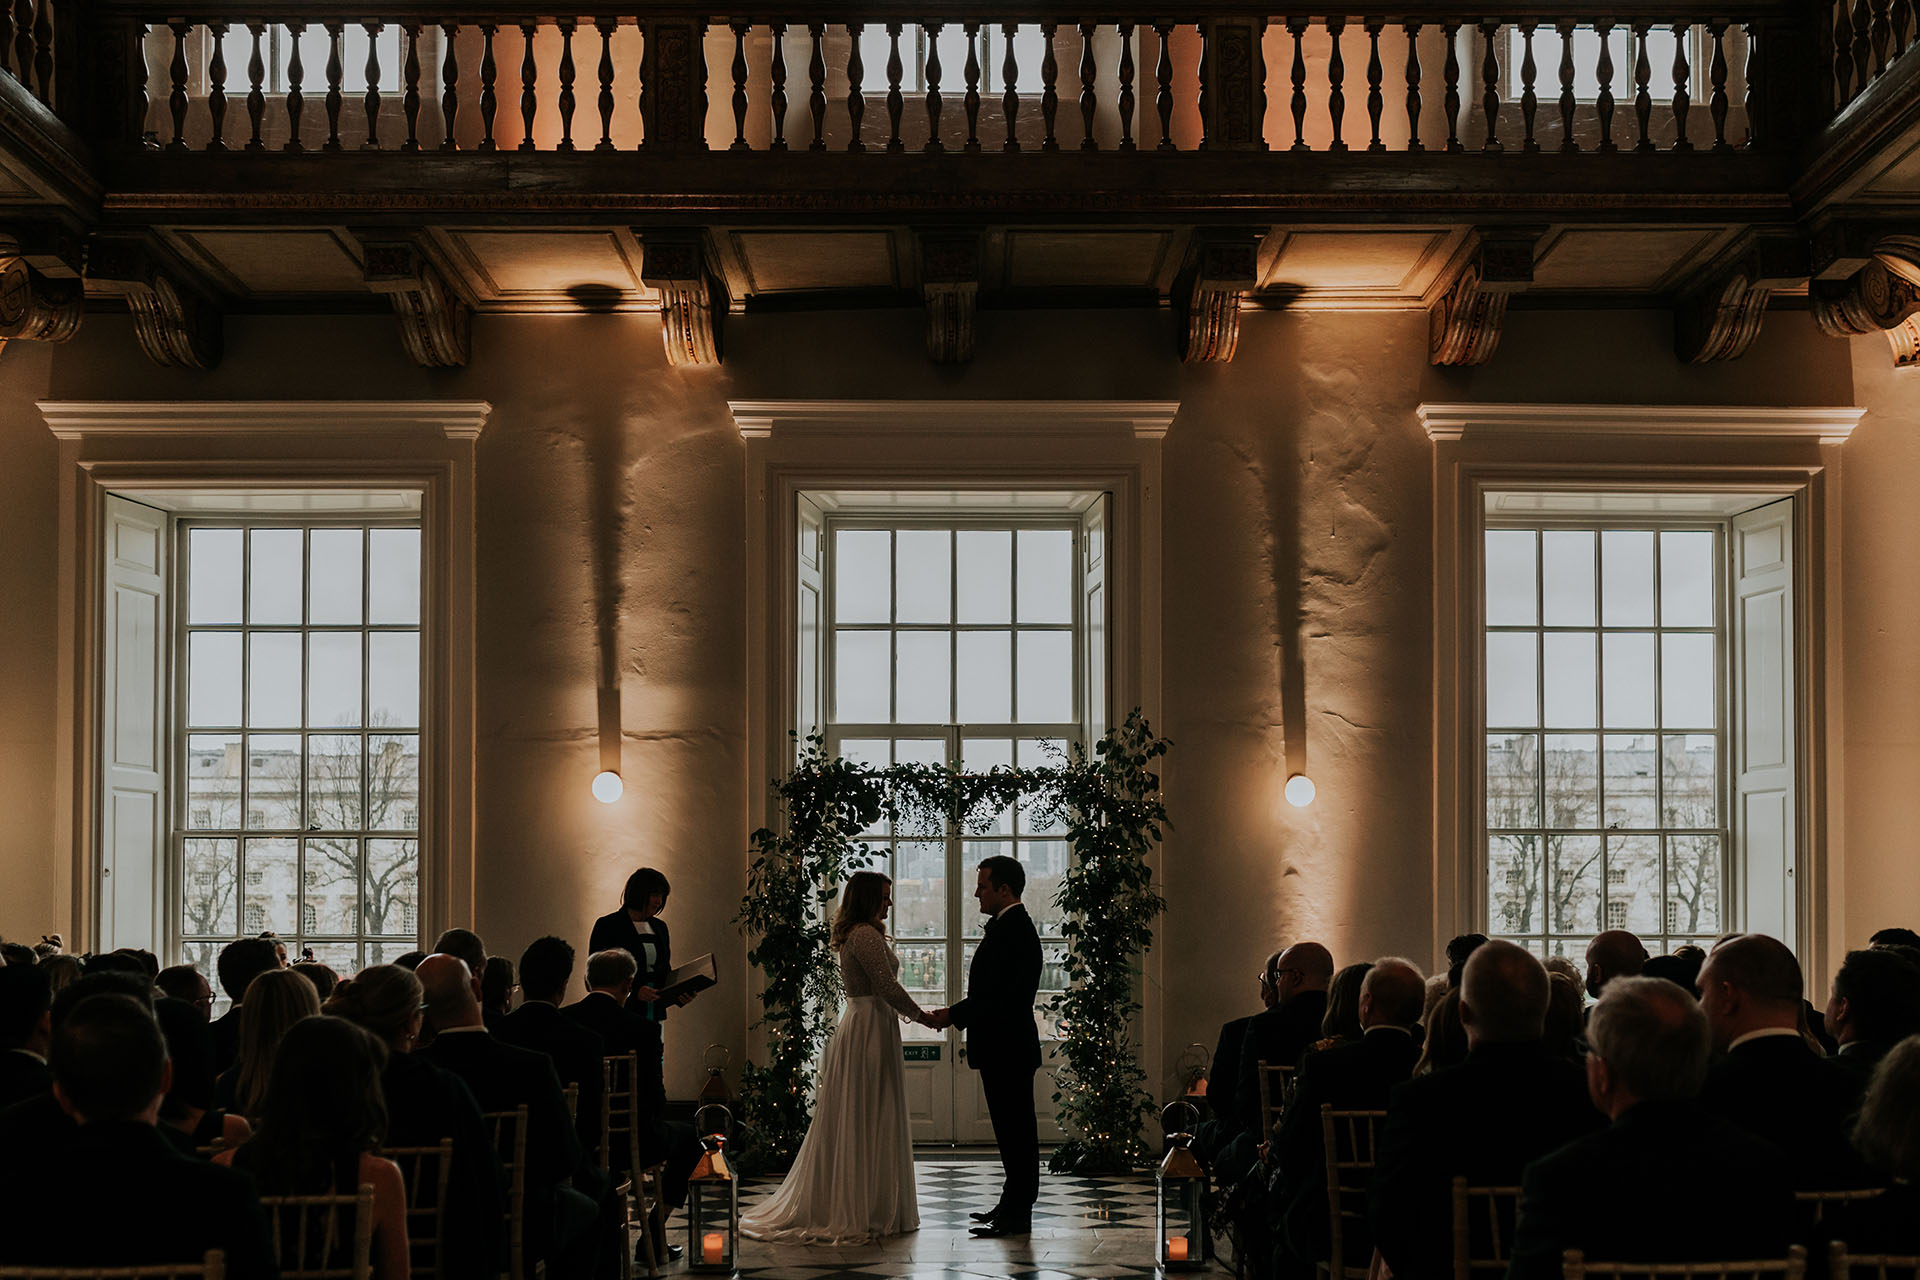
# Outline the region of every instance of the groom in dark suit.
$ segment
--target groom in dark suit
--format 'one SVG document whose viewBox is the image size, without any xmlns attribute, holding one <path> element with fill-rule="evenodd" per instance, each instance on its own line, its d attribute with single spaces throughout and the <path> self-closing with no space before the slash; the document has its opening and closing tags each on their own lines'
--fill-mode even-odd
<svg viewBox="0 0 1920 1280">
<path fill-rule="evenodd" d="M 978 864 L 977 902 L 989 919 L 969 970 L 966 999 L 935 1015 L 937 1025 L 962 1027 L 966 1032 L 966 1057 L 979 1073 L 1005 1174 L 1001 1200 L 992 1210 L 971 1215 L 984 1223 L 972 1231 L 975 1236 L 992 1237 L 1028 1234 L 1038 1191 L 1038 1137 L 1033 1098 L 1033 1079 L 1042 1062 L 1033 1008 L 1042 969 L 1042 951 L 1035 923 L 1021 902 L 1026 877 L 1024 867 L 1012 857 L 992 856 Z"/>
</svg>

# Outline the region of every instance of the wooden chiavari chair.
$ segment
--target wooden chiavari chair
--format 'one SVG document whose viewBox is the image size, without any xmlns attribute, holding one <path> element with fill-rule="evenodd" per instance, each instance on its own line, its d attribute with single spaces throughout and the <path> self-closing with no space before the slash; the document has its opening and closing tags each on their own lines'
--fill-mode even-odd
<svg viewBox="0 0 1920 1280">
<path fill-rule="evenodd" d="M 362 1182 L 355 1194 L 263 1196 L 259 1200 L 269 1219 L 281 1280 L 370 1280 L 373 1224 L 373 1186 Z M 351 1233 L 342 1230 L 341 1218 L 351 1211 Z"/>
<path fill-rule="evenodd" d="M 1850 1253 L 1843 1241 L 1835 1241 L 1828 1246 L 1828 1280 L 1920 1280 L 1920 1255 L 1860 1254 Z"/>
<path fill-rule="evenodd" d="M 1369 1269 L 1367 1257 L 1349 1263 L 1344 1254 L 1356 1233 L 1365 1240 L 1368 1186 L 1377 1158 L 1379 1137 L 1386 1114 L 1384 1110 L 1336 1110 L 1329 1104 L 1322 1104 L 1321 1117 L 1329 1211 L 1329 1261 L 1318 1265 L 1317 1271 L 1333 1280 L 1366 1280 Z"/>
<path fill-rule="evenodd" d="M 1263 1143 L 1271 1140 L 1275 1135 L 1292 1097 L 1296 1067 L 1289 1065 L 1271 1065 L 1264 1060 L 1256 1062 L 1256 1077 L 1259 1091 L 1260 1119 L 1259 1140 Z"/>
<path fill-rule="evenodd" d="M 1784 1259 L 1657 1263 L 1635 1262 L 1587 1262 L 1581 1250 L 1568 1248 L 1563 1255 L 1562 1280 L 1589 1280 L 1596 1277 L 1606 1277 L 1610 1280 L 1761 1280 L 1765 1277 L 1778 1277 L 1782 1280 L 1803 1280 L 1806 1267 L 1806 1252 L 1803 1246 L 1793 1245 Z"/>
<path fill-rule="evenodd" d="M 408 1233 L 411 1280 L 440 1280 L 444 1263 L 445 1211 L 450 1174 L 453 1138 L 444 1138 L 436 1145 L 386 1148 L 380 1153 L 401 1168 L 407 1199 L 405 1217 Z"/>
<path fill-rule="evenodd" d="M 526 1280 L 525 1245 L 525 1226 L 527 1206 L 527 1185 L 528 1107 L 523 1104 L 511 1111 L 483 1112 L 508 1177 L 509 1247 L 508 1280 Z"/>
<path fill-rule="evenodd" d="M 1472 1280 L 1476 1276 L 1504 1276 L 1508 1268 L 1521 1188 L 1517 1186 L 1470 1186 L 1463 1176 L 1452 1179 L 1452 1214 L 1453 1280 Z"/>
<path fill-rule="evenodd" d="M 225 1280 L 226 1272 L 224 1251 L 207 1250 L 198 1264 L 157 1264 L 121 1267 L 74 1267 L 0 1266 L 0 1280 Z"/>
</svg>

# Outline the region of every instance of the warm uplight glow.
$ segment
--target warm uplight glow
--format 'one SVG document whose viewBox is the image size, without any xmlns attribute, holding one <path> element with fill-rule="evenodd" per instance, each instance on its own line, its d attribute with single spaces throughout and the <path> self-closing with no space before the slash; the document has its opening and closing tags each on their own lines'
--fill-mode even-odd
<svg viewBox="0 0 1920 1280">
<path fill-rule="evenodd" d="M 604 804 L 612 804 L 620 799 L 624 789 L 622 780 L 619 773 L 609 770 L 596 775 L 592 783 L 592 791 L 595 798 Z"/>
<path fill-rule="evenodd" d="M 1169 1261 L 1176 1262 L 1184 1262 L 1188 1260 L 1189 1246 L 1189 1240 L 1186 1236 L 1169 1238 L 1168 1243 L 1167 1256 Z"/>
<path fill-rule="evenodd" d="M 1312 780 L 1304 774 L 1295 774 L 1288 779 L 1285 785 L 1284 794 L 1288 802 L 1296 807 L 1305 807 L 1313 802 L 1316 794 L 1316 787 Z"/>
</svg>

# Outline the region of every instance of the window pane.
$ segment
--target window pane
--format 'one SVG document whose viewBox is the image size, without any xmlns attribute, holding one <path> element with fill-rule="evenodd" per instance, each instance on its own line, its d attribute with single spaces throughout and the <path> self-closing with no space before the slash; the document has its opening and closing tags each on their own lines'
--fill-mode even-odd
<svg viewBox="0 0 1920 1280">
<path fill-rule="evenodd" d="M 891 534 L 885 530 L 837 529 L 834 533 L 834 604 L 836 621 L 843 623 L 884 623 L 890 621 L 890 590 Z"/>
<path fill-rule="evenodd" d="M 1550 867 L 1551 928 L 1557 932 L 1596 931 L 1602 927 L 1602 853 L 1600 836 L 1549 835 L 1545 839 Z"/>
<path fill-rule="evenodd" d="M 1657 934 L 1662 931 L 1660 902 L 1662 890 L 1658 838 L 1653 836 L 1608 837 L 1607 864 L 1607 894 L 1610 917 L 1608 927 L 1623 928 L 1642 934 Z"/>
<path fill-rule="evenodd" d="M 234 624 L 242 621 L 242 564 L 244 533 L 241 529 L 203 529 L 192 529 L 188 535 L 188 569 L 189 585 L 188 622 L 195 624 Z"/>
<path fill-rule="evenodd" d="M 313 632 L 309 639 L 308 724 L 312 727 L 359 727 L 362 723 L 361 632 Z"/>
<path fill-rule="evenodd" d="M 1602 642 L 1603 672 L 1603 722 L 1606 727 L 1651 727 L 1654 722 L 1654 636 L 1650 633 L 1604 634 Z"/>
<path fill-rule="evenodd" d="M 355 934 L 360 916 L 359 893 L 360 882 L 359 845 L 358 840 L 333 838 L 305 841 L 305 852 L 303 912 L 310 932 L 325 934 Z"/>
<path fill-rule="evenodd" d="M 363 530 L 357 529 L 315 529 L 309 534 L 310 621 L 315 624 L 359 624 L 362 619 Z"/>
<path fill-rule="evenodd" d="M 367 830 L 417 830 L 419 825 L 419 738 L 409 735 L 374 736 L 370 739 L 367 769 Z"/>
<path fill-rule="evenodd" d="M 1538 725 L 1538 697 L 1537 642 L 1535 633 L 1489 633 L 1486 638 L 1487 652 L 1487 723 L 1489 727 L 1500 726 L 1529 727 Z"/>
<path fill-rule="evenodd" d="M 1721 892 L 1722 862 L 1721 841 L 1719 836 L 1675 836 L 1668 839 L 1667 882 L 1669 929 L 1677 933 L 1713 933 L 1721 929 Z"/>
<path fill-rule="evenodd" d="M 253 623 L 300 623 L 303 619 L 303 532 L 298 529 L 255 529 L 250 532 L 249 598 L 249 621 Z"/>
<path fill-rule="evenodd" d="M 890 720 L 889 689 L 891 674 L 890 634 L 883 631 L 840 631 L 835 634 L 833 716 L 837 721 L 855 723 L 882 723 Z"/>
<path fill-rule="evenodd" d="M 242 640 L 240 634 L 228 632 L 194 632 L 189 637 L 188 686 L 188 719 L 191 726 L 238 726 L 242 724 L 241 694 Z"/>
<path fill-rule="evenodd" d="M 897 739 L 893 744 L 893 760 L 898 763 L 944 764 L 946 760 L 946 745 L 944 739 Z M 881 746 L 883 763 L 886 744 L 882 741 Z"/>
<path fill-rule="evenodd" d="M 1592 626 L 1595 622 L 1595 534 L 1591 531 L 1548 530 L 1542 532 L 1544 623 L 1549 626 Z"/>
<path fill-rule="evenodd" d="M 1711 828 L 1718 824 L 1718 777 L 1716 739 L 1713 735 L 1671 735 L 1663 738 L 1662 769 L 1664 821 L 1667 826 L 1678 828 Z"/>
<path fill-rule="evenodd" d="M 368 678 L 369 715 L 368 724 L 373 727 L 414 727 L 420 724 L 419 663 L 419 636 L 417 632 L 375 632 L 368 636 L 369 669 Z"/>
<path fill-rule="evenodd" d="M 1066 943 L 1044 943 L 1042 948 L 1043 962 L 1039 987 L 1036 994 L 1035 1011 L 1036 1026 L 1042 1040 L 1059 1040 L 1063 1034 L 1058 1014 L 1049 1007 L 1051 995 L 1065 990 L 1068 981 L 1066 963 Z"/>
<path fill-rule="evenodd" d="M 1489 839 L 1490 921 L 1494 931 L 1502 933 L 1532 933 L 1540 930 L 1543 922 L 1542 902 L 1543 888 L 1539 837 L 1531 835 L 1518 836 L 1496 835 Z"/>
<path fill-rule="evenodd" d="M 245 848 L 242 934 L 256 934 L 263 931 L 292 935 L 299 933 L 297 846 L 292 838 L 247 839 Z"/>
<path fill-rule="evenodd" d="M 1713 626 L 1715 617 L 1715 587 L 1714 560 L 1717 537 L 1710 531 L 1671 531 L 1660 534 L 1661 576 L 1661 624 L 1670 627 Z"/>
<path fill-rule="evenodd" d="M 1016 759 L 1018 767 L 1024 770 L 1056 768 L 1062 767 L 1066 761 L 1066 742 L 1062 739 L 1021 739 L 1016 744 Z M 1040 821 L 1040 806 L 1037 800 L 1023 803 L 1018 806 L 1018 831 L 1023 834 L 1063 834 L 1065 830 L 1064 819 L 1056 817 L 1050 822 Z"/>
<path fill-rule="evenodd" d="M 990 624 L 1011 622 L 1012 532 L 1004 530 L 962 530 L 957 533 L 957 575 L 958 622 L 965 624 Z"/>
<path fill-rule="evenodd" d="M 230 830 L 238 828 L 241 787 L 241 737 L 236 734 L 223 735 L 195 735 L 189 738 L 186 762 L 186 827 L 190 830 Z"/>
<path fill-rule="evenodd" d="M 1591 827 L 1598 825 L 1600 784 L 1598 739 L 1590 735 L 1547 735 L 1544 761 L 1545 825 L 1560 828 Z"/>
<path fill-rule="evenodd" d="M 1607 827 L 1652 828 L 1657 823 L 1655 766 L 1653 738 L 1647 735 L 1610 735 L 1605 738 L 1604 803 L 1603 821 Z"/>
<path fill-rule="evenodd" d="M 942 842 L 901 841 L 895 848 L 893 871 L 894 881 L 894 932 L 896 937 L 943 937 L 946 932 L 946 845 Z"/>
<path fill-rule="evenodd" d="M 899 980 L 908 993 L 924 1008 L 939 1008 L 949 1003 L 946 988 L 946 943 L 904 944 L 896 947 L 900 960 Z M 902 1039 L 913 1040 L 939 1041 L 944 1039 L 944 1033 L 909 1023 L 902 1031 Z"/>
<path fill-rule="evenodd" d="M 1486 622 L 1488 626 L 1533 625 L 1537 619 L 1536 537 L 1532 531 L 1489 530 L 1486 535 Z"/>
<path fill-rule="evenodd" d="M 365 934 L 413 936 L 417 933 L 418 875 L 417 841 L 410 839 L 371 839 L 366 842 L 366 879 L 362 902 Z"/>
<path fill-rule="evenodd" d="M 1532 826 L 1539 822 L 1538 786 L 1539 782 L 1538 739 L 1532 735 L 1496 734 L 1489 734 L 1487 752 L 1487 823 L 1490 828 L 1502 829 Z"/>
<path fill-rule="evenodd" d="M 839 755 L 850 762 L 869 766 L 878 769 L 885 769 L 892 763 L 889 740 L 878 738 L 849 738 L 841 740 L 838 750 Z"/>
<path fill-rule="evenodd" d="M 1654 623 L 1653 592 L 1653 563 L 1654 535 L 1651 531 L 1631 530 L 1609 530 L 1602 533 L 1602 621 L 1605 626 L 1642 626 Z"/>
<path fill-rule="evenodd" d="M 951 632 L 898 632 L 896 638 L 897 662 L 895 720 L 902 723 L 929 724 L 947 724 L 951 710 Z"/>
<path fill-rule="evenodd" d="M 1011 635 L 1004 631 L 960 632 L 957 637 L 957 667 L 955 675 L 957 698 L 957 718 L 960 723 L 1004 723 L 1011 719 Z"/>
<path fill-rule="evenodd" d="M 1013 742 L 1005 739 L 983 739 L 969 738 L 963 740 L 961 766 L 963 771 L 971 773 L 985 773 L 997 768 L 1010 768 L 1013 763 Z M 995 813 L 985 827 L 971 825 L 966 828 L 968 834 L 1011 834 L 1013 827 L 1013 808 L 1009 806 Z M 1012 852 L 997 847 L 987 852 Z M 969 866 L 979 861 L 977 856 Z"/>
<path fill-rule="evenodd" d="M 368 621 L 375 624 L 398 625 L 417 625 L 420 620 L 421 574 L 421 542 L 419 529 L 374 529 L 369 531 Z"/>
<path fill-rule="evenodd" d="M 1065 631 L 1020 631 L 1018 641 L 1018 720 L 1030 723 L 1066 723 L 1073 719 L 1073 666 L 1072 633 Z"/>
<path fill-rule="evenodd" d="M 246 828 L 252 830 L 297 830 L 301 828 L 301 739 L 296 735 L 250 735 L 247 740 L 247 765 Z"/>
<path fill-rule="evenodd" d="M 361 776 L 362 770 L 362 740 L 356 735 L 317 735 L 309 740 L 307 767 L 307 830 L 335 831 L 360 829 L 363 817 Z"/>
<path fill-rule="evenodd" d="M 233 936 L 238 925 L 235 892 L 238 875 L 238 841 L 231 839 L 202 839 L 184 840 L 181 929 L 184 935 L 202 935 Z M 214 978 L 211 968 L 201 971 L 210 979 Z"/>
<path fill-rule="evenodd" d="M 1545 722 L 1548 727 L 1587 728 L 1596 726 L 1597 677 L 1595 636 L 1591 633 L 1549 633 L 1544 636 L 1544 670 Z"/>
<path fill-rule="evenodd" d="M 897 621 L 901 623 L 948 623 L 951 619 L 952 608 L 951 589 L 951 533 L 946 530 L 925 530 L 903 529 L 896 533 Z"/>
<path fill-rule="evenodd" d="M 253 632 L 248 635 L 249 652 L 247 726 L 255 728 L 282 727 L 296 728 L 302 725 L 302 635 L 297 632 Z"/>
<path fill-rule="evenodd" d="M 1018 858 L 1025 868 L 1028 876 L 1023 899 L 1042 937 L 1059 937 L 1067 916 L 1054 901 L 1069 864 L 1069 846 L 1065 841 L 1043 840 L 1018 841 Z"/>
<path fill-rule="evenodd" d="M 1018 533 L 1017 618 L 1022 623 L 1071 623 L 1074 617 L 1073 578 L 1073 535 L 1070 530 L 1024 529 Z"/>
<path fill-rule="evenodd" d="M 1663 726 L 1674 728 L 1712 728 L 1716 723 L 1714 678 L 1715 644 L 1712 634 L 1681 633 L 1662 635 L 1661 697 Z"/>
</svg>

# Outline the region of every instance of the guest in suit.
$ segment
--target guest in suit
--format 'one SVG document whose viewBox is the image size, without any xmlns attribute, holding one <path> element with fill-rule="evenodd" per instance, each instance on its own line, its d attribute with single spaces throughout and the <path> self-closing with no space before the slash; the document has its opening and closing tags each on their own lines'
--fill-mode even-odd
<svg viewBox="0 0 1920 1280">
<path fill-rule="evenodd" d="M 1706 1018 L 1691 995 L 1665 979 L 1613 977 L 1590 1019 L 1586 1078 L 1593 1102 L 1612 1124 L 1537 1160 L 1526 1169 L 1508 1280 L 1559 1280 L 1565 1249 L 1581 1249 L 1590 1260 L 1640 1262 L 1728 1261 L 1784 1258 L 1792 1239 L 1796 1206 L 1784 1158 L 1778 1150 L 1701 1107 L 1696 1098 L 1706 1074 L 1711 1045 Z"/>
<path fill-rule="evenodd" d="M 245 994 L 252 981 L 260 974 L 281 967 L 274 941 L 264 938 L 239 939 L 222 949 L 216 963 L 216 971 L 221 987 L 231 1002 L 229 1012 L 212 1022 L 214 1041 L 214 1068 L 216 1075 L 224 1072 L 233 1064 L 238 1052 L 240 1013 Z"/>
<path fill-rule="evenodd" d="M 311 981 L 289 968 L 269 970 L 256 977 L 246 990 L 246 1000 L 242 1008 L 235 1061 L 216 1081 L 216 1104 L 240 1114 L 252 1121 L 259 1119 L 269 1077 L 282 1039 L 297 1021 L 320 1015 L 320 1000 Z"/>
<path fill-rule="evenodd" d="M 1708 1109 L 1782 1149 L 1800 1190 L 1866 1186 L 1873 1178 L 1847 1141 L 1848 1124 L 1858 1097 L 1857 1077 L 1836 1063 L 1818 1056 L 1801 1035 L 1803 979 L 1798 961 L 1783 943 L 1766 935 L 1748 934 L 1724 942 L 1710 953 L 1699 977 L 1700 1001 L 1717 1047 L 1726 1054 L 1709 1072 L 1701 1098 Z"/>
<path fill-rule="evenodd" d="M 1855 1253 L 1920 1254 L 1920 1035 L 1900 1041 L 1883 1056 L 1872 1073 L 1852 1136 L 1855 1147 L 1876 1171 L 1892 1180 L 1881 1196 L 1838 1206 L 1830 1219 L 1832 1238 L 1843 1241 Z"/>
<path fill-rule="evenodd" d="M 565 1017 L 560 1008 L 573 972 L 575 951 L 566 941 L 553 935 L 535 940 L 521 955 L 520 970 L 523 1004 L 503 1019 L 498 1036 L 507 1043 L 542 1052 L 551 1058 L 563 1086 L 577 1087 L 576 1132 L 584 1149 L 590 1153 L 597 1150 L 605 1104 L 602 1058 L 607 1050 L 601 1037 L 574 1019 Z"/>
<path fill-rule="evenodd" d="M 476 932 L 462 928 L 447 929 L 436 941 L 433 953 L 453 956 L 462 960 L 472 975 L 482 1012 L 483 1023 L 489 1032 L 498 1035 L 500 1020 L 504 1017 L 505 1009 L 499 1007 L 499 996 L 490 1004 L 484 982 L 489 959 L 483 940 Z M 432 1028 L 429 1023 L 427 1042 L 432 1040 Z M 504 986 L 511 986 L 510 977 Z"/>
<path fill-rule="evenodd" d="M 1616 978 L 1639 976 L 1649 959 L 1645 946 L 1637 936 L 1629 931 L 1616 929 L 1601 932 L 1589 944 L 1585 952 L 1586 968 L 1585 988 L 1588 994 L 1598 1000 L 1608 983 Z"/>
<path fill-rule="evenodd" d="M 170 1072 L 164 1040 L 147 1007 L 127 995 L 98 995 L 76 1005 L 54 1033 L 50 1055 L 54 1098 L 77 1125 L 66 1139 L 0 1163 L 0 1203 L 6 1206 L 5 1262 L 12 1265 L 92 1267 L 199 1263 L 207 1249 L 222 1250 L 231 1280 L 271 1280 L 276 1275 L 266 1223 L 253 1186 L 245 1175 L 180 1156 L 154 1128 Z M 138 1193 L 113 1197 L 109 1229 L 103 1229 L 101 1199 L 84 1191 L 105 1177 Z"/>
<path fill-rule="evenodd" d="M 50 1089 L 0 1110 L 0 1151 L 34 1151 L 62 1144 L 71 1138 L 77 1126 Z M 54 1039 L 81 1002 L 98 995 L 125 995 L 151 1013 L 153 1005 L 153 987 L 143 978 L 121 971 L 105 971 L 83 976 L 60 991 L 52 1001 L 50 1019 Z"/>
<path fill-rule="evenodd" d="M 46 1061 L 51 1041 L 51 990 L 46 976 L 37 965 L 10 965 L 0 968 L 0 1109 L 45 1093 L 51 1088 L 51 1074 Z"/>
<path fill-rule="evenodd" d="M 981 912 L 990 917 L 969 970 L 966 998 L 936 1015 L 936 1025 L 955 1025 L 966 1031 L 967 1063 L 978 1071 L 1004 1170 L 1003 1188 L 996 1207 L 974 1217 L 986 1219 L 972 1234 L 990 1237 L 1028 1234 L 1038 1193 L 1038 1138 L 1032 1084 L 1043 1059 L 1033 1009 L 1043 964 L 1043 954 L 1035 924 L 1021 900 L 1026 880 L 1025 868 L 1012 857 L 992 856 L 978 864 L 975 894 Z"/>
<path fill-rule="evenodd" d="M 170 996 L 155 1000 L 153 1011 L 166 1042 L 171 1066 L 171 1080 L 159 1113 L 159 1130 L 184 1154 L 198 1157 L 201 1149 L 214 1146 L 236 1147 L 251 1137 L 251 1127 L 246 1119 L 215 1105 L 216 1082 L 211 1068 L 212 1040 L 208 1022 L 193 1005 Z"/>
<path fill-rule="evenodd" d="M 1590 1102 L 1582 1069 L 1550 1055 L 1541 1041 L 1549 998 L 1549 977 L 1539 961 L 1520 947 L 1498 939 L 1478 947 L 1465 965 L 1457 997 L 1469 1048 L 1465 1061 L 1394 1088 L 1368 1201 L 1374 1244 L 1399 1280 L 1444 1280 L 1451 1275 L 1450 1181 L 1462 1175 L 1473 1185 L 1516 1185 L 1525 1166 L 1543 1154 L 1597 1129 L 1603 1120 Z"/>
<path fill-rule="evenodd" d="M 1838 1043 L 1837 1064 L 1855 1074 L 1862 1089 L 1877 1063 L 1899 1042 L 1920 1031 L 1920 971 L 1893 949 L 1872 949 L 1849 952 L 1833 978 L 1831 995 L 1825 1010 L 1825 1025 Z"/>
<path fill-rule="evenodd" d="M 1563 973 L 1549 972 L 1550 1000 L 1543 1035 L 1543 1042 L 1550 1055 L 1578 1064 L 1581 1060 L 1586 1013 L 1581 986 Z"/>
<path fill-rule="evenodd" d="M 210 1020 L 214 1001 L 213 991 L 206 978 L 193 965 L 178 965 L 162 969 L 156 977 L 153 985 L 167 997 L 177 999 L 195 1009 L 204 1022 Z"/>
<path fill-rule="evenodd" d="M 513 963 L 505 956 L 489 955 L 480 973 L 483 1011 L 483 1016 L 487 1016 L 489 1028 L 498 1034 L 499 1024 L 512 1012 L 514 992 L 521 986 L 516 982 Z"/>
<path fill-rule="evenodd" d="M 1489 940 L 1485 933 L 1474 932 L 1457 936 L 1447 942 L 1444 953 L 1447 964 L 1445 979 L 1447 990 L 1459 990 L 1466 962 L 1477 949 Z"/>
<path fill-rule="evenodd" d="M 1260 1133 L 1258 1066 L 1263 1061 L 1270 1066 L 1296 1066 L 1308 1048 L 1320 1039 L 1334 967 L 1331 953 L 1318 942 L 1305 941 L 1286 948 L 1275 970 L 1276 1005 L 1252 1018 L 1242 1050 L 1236 1094 L 1236 1108 L 1244 1131 L 1256 1134 L 1262 1143 L 1271 1135 Z"/>
<path fill-rule="evenodd" d="M 1247 1015 L 1222 1025 L 1212 1057 L 1205 1093 L 1210 1117 L 1201 1127 L 1195 1143 L 1208 1160 L 1242 1131 L 1240 1114 L 1235 1104 L 1240 1072 L 1240 1052 L 1245 1042 L 1246 1032 L 1255 1015 Z M 1283 951 L 1275 951 L 1267 959 L 1259 976 L 1259 993 L 1264 1009 L 1272 1009 L 1277 1002 L 1276 972 Z"/>
</svg>

